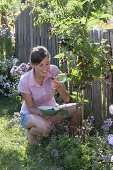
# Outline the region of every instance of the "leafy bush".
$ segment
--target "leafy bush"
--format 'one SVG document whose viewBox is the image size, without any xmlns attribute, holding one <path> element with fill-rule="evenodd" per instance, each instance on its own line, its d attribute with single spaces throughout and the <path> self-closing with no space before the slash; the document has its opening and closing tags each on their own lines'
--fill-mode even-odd
<svg viewBox="0 0 113 170">
<path fill-rule="evenodd" d="M 5 59 L 0 61 L 0 95 L 8 97 L 13 99 L 16 104 L 15 107 L 15 109 L 19 107 L 21 103 L 22 99 L 21 100 L 21 96 L 19 96 L 17 89 L 18 84 L 21 74 L 25 73 L 26 70 L 24 70 L 25 68 L 23 70 L 22 66 L 23 67 L 22 63 L 20 66 L 16 66 L 17 62 L 18 64 L 18 59 L 14 58 L 9 58 L 11 59 Z M 26 65 L 25 63 L 24 65 Z"/>
<path fill-rule="evenodd" d="M 2 61 L 1 59 L 0 64 L 0 94 L 2 94 L 2 95 L 10 97 L 12 94 L 12 90 L 15 84 L 15 79 L 11 76 L 10 71 L 13 65 L 12 60 L 10 59 L 5 59 Z"/>
</svg>

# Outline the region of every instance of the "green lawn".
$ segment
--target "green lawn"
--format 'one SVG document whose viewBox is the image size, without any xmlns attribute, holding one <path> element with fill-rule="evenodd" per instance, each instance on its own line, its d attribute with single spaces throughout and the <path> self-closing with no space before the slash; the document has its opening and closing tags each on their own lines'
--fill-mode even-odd
<svg viewBox="0 0 113 170">
<path fill-rule="evenodd" d="M 33 146 L 29 145 L 28 140 L 27 142 L 26 132 L 21 126 L 19 120 L 19 110 L 16 110 L 16 103 L 10 99 L 2 96 L 2 98 L 0 95 L 0 170 L 57 170 L 56 165 L 56 161 L 54 161 L 54 157 L 52 161 L 50 159 L 50 154 L 54 146 L 53 146 L 49 148 L 49 145 L 47 145 L 48 141 L 48 136 L 47 138 L 43 138 L 42 143 L 40 146 Z M 62 168 L 59 168 L 59 170 L 62 170 Z"/>
<path fill-rule="evenodd" d="M 7 98 L 2 97 L 0 100 L 0 170 L 39 170 L 43 169 L 37 164 L 39 151 L 40 148 L 37 146 L 30 146 L 28 143 L 26 136 L 25 130 L 23 130 L 18 122 L 18 116 L 14 117 L 13 114 L 14 112 L 17 116 L 17 113 L 14 108 L 15 108 L 15 104 L 10 100 Z"/>
</svg>

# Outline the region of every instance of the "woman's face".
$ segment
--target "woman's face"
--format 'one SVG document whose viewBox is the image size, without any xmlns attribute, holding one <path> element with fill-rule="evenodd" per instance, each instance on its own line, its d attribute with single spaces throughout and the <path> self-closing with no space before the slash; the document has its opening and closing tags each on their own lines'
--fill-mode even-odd
<svg viewBox="0 0 113 170">
<path fill-rule="evenodd" d="M 35 65 L 33 65 L 33 67 L 35 70 L 35 74 L 37 74 L 37 76 L 42 77 L 48 76 L 46 75 L 48 74 L 50 67 L 50 58 L 48 56 L 44 58 L 39 64 Z"/>
</svg>

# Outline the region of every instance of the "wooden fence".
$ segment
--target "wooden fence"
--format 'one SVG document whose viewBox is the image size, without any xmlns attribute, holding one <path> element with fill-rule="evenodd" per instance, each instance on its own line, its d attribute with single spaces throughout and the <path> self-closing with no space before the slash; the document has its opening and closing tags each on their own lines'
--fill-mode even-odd
<svg viewBox="0 0 113 170">
<path fill-rule="evenodd" d="M 33 18 L 34 18 L 33 14 L 30 13 L 30 8 L 29 8 L 25 10 L 21 12 L 21 13 L 18 17 L 15 24 L 15 28 L 16 42 L 16 56 L 20 61 L 21 62 L 26 62 L 26 64 L 29 60 L 29 58 L 30 52 L 33 46 L 39 45 L 43 45 L 48 48 L 51 55 L 51 62 L 55 64 L 58 64 L 58 61 L 53 58 L 58 52 L 58 48 L 57 41 L 58 41 L 56 36 L 54 36 L 51 38 L 50 38 L 48 30 L 49 28 L 49 24 L 45 24 L 38 26 L 34 26 L 34 22 Z"/>
<path fill-rule="evenodd" d="M 25 10 L 18 16 L 18 17 L 16 21 L 16 56 L 20 61 L 21 62 L 28 62 L 29 58 L 29 55 L 32 47 L 36 45 L 43 45 L 48 48 L 51 54 L 51 62 L 54 64 L 58 65 L 58 61 L 53 58 L 58 52 L 58 47 L 57 42 L 58 40 L 56 36 L 49 38 L 49 35 L 48 30 L 49 26 L 48 24 L 44 24 L 40 26 L 34 26 L 33 21 L 33 16 L 30 12 L 30 8 Z M 108 117 L 109 117 L 109 107 L 113 102 L 113 89 L 108 86 L 107 86 L 106 82 L 100 83 L 99 81 L 95 81 L 91 87 L 90 89 L 86 89 L 84 92 L 85 99 L 88 99 L 90 102 L 85 105 L 85 113 L 88 114 L 93 113 L 97 119 L 104 119 Z M 107 30 L 107 32 L 97 31 L 92 31 L 89 36 L 91 40 L 91 41 L 98 42 L 102 40 L 103 38 L 108 40 L 108 43 L 113 47 L 113 30 Z M 69 87 L 71 92 L 75 89 L 70 85 Z M 111 74 L 111 81 L 113 81 L 112 79 L 113 79 Z M 113 48 L 112 49 L 111 53 L 113 54 Z"/>
</svg>

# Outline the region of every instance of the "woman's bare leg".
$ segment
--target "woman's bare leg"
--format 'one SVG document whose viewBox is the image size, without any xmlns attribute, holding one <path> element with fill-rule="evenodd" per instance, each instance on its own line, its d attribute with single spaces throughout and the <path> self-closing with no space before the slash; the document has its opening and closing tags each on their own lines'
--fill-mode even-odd
<svg viewBox="0 0 113 170">
<path fill-rule="evenodd" d="M 49 133 L 51 129 L 50 130 L 51 125 L 51 121 L 43 117 L 36 115 L 31 114 L 31 116 L 30 114 L 27 121 L 27 125 L 26 125 L 28 129 L 35 128 L 39 129 L 37 130 L 39 134 L 45 134 L 45 135 Z"/>
<path fill-rule="evenodd" d="M 64 117 L 59 113 L 54 116 L 51 116 L 47 118 L 54 124 L 58 124 L 61 123 L 64 119 Z"/>
<path fill-rule="evenodd" d="M 57 106 L 61 109 L 68 110 L 69 112 L 69 117 L 68 115 L 69 121 L 69 135 L 70 137 L 74 137 L 75 136 L 77 131 L 82 125 L 83 116 L 83 112 L 81 106 L 78 106 L 80 105 L 75 103 L 71 103 L 69 104 L 68 104 Z"/>
<path fill-rule="evenodd" d="M 55 124 L 61 123 L 64 119 L 65 118 L 61 115 L 63 114 L 58 113 L 57 115 L 45 118 L 44 118 L 40 116 L 31 114 L 28 118 L 27 124 L 27 128 L 29 128 L 28 132 L 29 142 L 29 143 L 33 144 L 37 144 L 37 136 L 45 135 L 49 134 L 50 130 L 51 132 L 52 123 Z M 68 110 L 69 112 L 69 123 L 70 121 L 69 126 L 69 135 L 70 137 L 74 137 L 75 132 L 77 128 L 79 128 L 82 124 L 82 113 L 81 109 L 77 109 L 77 104 L 75 103 L 73 104 L 68 104 L 57 106 L 61 109 Z"/>
<path fill-rule="evenodd" d="M 39 140 L 38 142 L 38 137 L 46 135 L 50 132 L 51 128 L 51 124 L 50 120 L 48 120 L 40 116 L 36 115 L 29 115 L 27 122 L 27 125 L 26 125 L 28 129 L 27 131 L 27 135 L 29 143 L 32 144 L 38 144 Z"/>
</svg>

